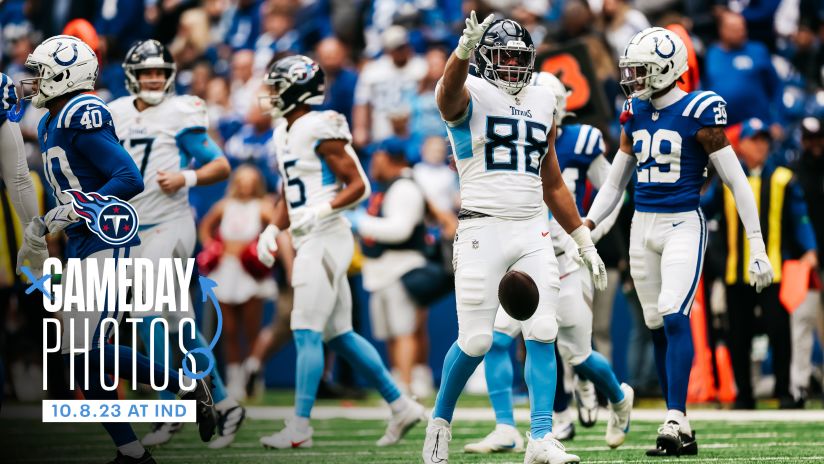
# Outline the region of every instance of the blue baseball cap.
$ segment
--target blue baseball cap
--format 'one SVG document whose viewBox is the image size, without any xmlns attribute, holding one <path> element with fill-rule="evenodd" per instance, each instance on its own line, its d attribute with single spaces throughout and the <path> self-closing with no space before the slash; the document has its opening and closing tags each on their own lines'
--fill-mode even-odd
<svg viewBox="0 0 824 464">
<path fill-rule="evenodd" d="M 750 118 L 742 123 L 740 135 L 741 139 L 754 137 L 760 134 L 765 134 L 768 138 L 772 137 L 770 135 L 769 128 L 761 119 L 757 118 Z"/>
</svg>

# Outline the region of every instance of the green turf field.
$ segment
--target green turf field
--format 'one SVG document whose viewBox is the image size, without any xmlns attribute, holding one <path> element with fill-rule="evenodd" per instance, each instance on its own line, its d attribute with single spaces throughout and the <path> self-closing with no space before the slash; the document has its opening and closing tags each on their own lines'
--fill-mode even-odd
<svg viewBox="0 0 824 464">
<path fill-rule="evenodd" d="M 377 449 L 372 443 L 382 434 L 384 424 L 380 421 L 333 419 L 313 422 L 315 430 L 315 445 L 312 449 L 277 451 L 265 450 L 257 444 L 259 436 L 270 433 L 281 426 L 281 421 L 248 420 L 232 447 L 222 450 L 210 450 L 200 443 L 194 425 L 189 425 L 169 444 L 154 450 L 153 454 L 159 463 L 233 464 L 248 463 L 293 463 L 297 464 L 336 463 L 354 464 L 375 463 L 417 463 L 423 436 L 423 426 L 416 427 L 398 447 Z M 693 422 L 697 431 L 700 450 L 698 458 L 682 458 L 678 461 L 717 463 L 759 462 L 824 463 L 824 423 L 761 422 L 735 423 L 720 420 L 713 422 Z M 113 447 L 97 424 L 42 424 L 36 420 L 4 420 L 0 425 L 0 463 L 102 463 L 113 457 Z M 575 440 L 567 444 L 570 450 L 580 455 L 584 463 L 647 463 L 657 459 L 644 457 L 644 451 L 653 441 L 658 423 L 634 421 L 627 443 L 617 450 L 608 450 L 603 441 L 604 420 L 591 429 L 579 428 Z M 462 452 L 463 444 L 486 434 L 492 426 L 491 422 L 456 421 L 453 430 L 450 463 L 519 463 L 524 458 L 522 454 L 488 456 L 468 455 Z M 141 434 L 149 428 L 147 424 L 137 424 L 138 430 Z"/>
</svg>

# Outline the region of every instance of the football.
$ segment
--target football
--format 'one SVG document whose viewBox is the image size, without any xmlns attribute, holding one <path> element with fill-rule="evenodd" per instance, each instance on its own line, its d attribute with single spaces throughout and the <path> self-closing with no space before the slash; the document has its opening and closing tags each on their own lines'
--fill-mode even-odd
<svg viewBox="0 0 824 464">
<path fill-rule="evenodd" d="M 501 280 L 499 284 L 498 294 L 500 303 L 506 312 L 513 318 L 521 321 L 529 319 L 534 313 L 537 308 L 539 300 L 539 292 L 536 284 L 532 278 L 524 272 L 513 270 L 506 273 Z"/>
</svg>

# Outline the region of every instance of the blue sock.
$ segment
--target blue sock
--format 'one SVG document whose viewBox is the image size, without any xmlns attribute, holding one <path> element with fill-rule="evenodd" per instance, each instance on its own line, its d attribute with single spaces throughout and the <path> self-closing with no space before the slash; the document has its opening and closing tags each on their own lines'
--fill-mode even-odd
<svg viewBox="0 0 824 464">
<path fill-rule="evenodd" d="M 532 340 L 526 340 L 526 347 L 527 351 L 525 367 L 525 377 L 529 390 L 531 416 L 531 436 L 535 439 L 540 439 L 552 432 L 552 417 L 557 375 L 554 343 L 545 343 Z"/>
<path fill-rule="evenodd" d="M 212 392 L 215 403 L 219 403 L 228 397 L 224 383 L 218 369 L 214 354 L 207 350 L 209 354 L 210 359 L 199 353 L 194 354 L 196 366 L 201 366 L 205 367 L 210 365 L 210 361 L 213 368 L 209 375 L 212 383 Z M 208 347 L 208 343 L 206 343 L 200 330 L 196 330 L 194 339 L 184 335 L 184 345 L 188 351 L 198 348 L 204 348 Z M 164 399 L 162 395 L 160 399 Z"/>
<path fill-rule="evenodd" d="M 437 394 L 435 404 L 432 415 L 433 418 L 442 418 L 448 422 L 452 421 L 455 406 L 458 398 L 469 378 L 483 359 L 483 356 L 473 357 L 468 355 L 461 350 L 456 341 L 450 348 L 445 357 L 442 372 L 441 385 Z"/>
<path fill-rule="evenodd" d="M 592 351 L 591 355 L 582 363 L 574 367 L 575 373 L 581 373 L 588 379 L 593 382 L 597 389 L 607 396 L 610 402 L 614 404 L 624 400 L 624 394 L 616 377 L 612 369 L 609 365 L 605 357 L 596 351 Z"/>
<path fill-rule="evenodd" d="M 668 342 L 664 327 L 651 330 L 654 350 L 654 355 L 656 370 L 662 392 L 664 399 L 668 398 L 667 353 Z"/>
<path fill-rule="evenodd" d="M 101 366 L 99 360 L 99 349 L 90 350 L 89 357 L 89 372 L 87 373 L 84 368 L 84 355 L 75 355 L 75 369 L 74 374 L 76 388 L 83 388 L 86 378 L 89 382 L 89 388 L 86 390 L 82 390 L 84 398 L 88 400 L 94 400 L 115 401 L 119 400 L 117 390 L 108 391 L 103 389 L 99 383 Z M 129 423 L 102 422 L 101 424 L 105 429 L 112 439 L 116 446 L 121 446 L 137 441 L 137 437 Z M 64 360 L 68 366 L 70 355 L 64 354 Z M 121 360 L 121 370 L 123 366 L 123 360 Z M 111 344 L 106 346 L 114 348 Z M 108 366 L 108 358 L 105 361 Z M 97 362 L 92 361 L 96 358 Z"/>
<path fill-rule="evenodd" d="M 350 331 L 336 337 L 328 342 L 328 346 L 337 353 L 344 357 L 355 370 L 362 375 L 376 388 L 387 403 L 391 403 L 401 396 L 400 392 L 375 347 L 359 334 Z"/>
<path fill-rule="evenodd" d="M 496 418 L 496 423 L 515 426 L 513 411 L 512 389 L 513 379 L 513 366 L 509 354 L 509 349 L 513 341 L 512 337 L 500 332 L 494 332 L 492 345 L 484 358 L 485 374 L 489 396 Z"/>
<path fill-rule="evenodd" d="M 553 410 L 556 412 L 563 412 L 568 408 L 571 395 L 566 390 L 564 387 L 564 364 L 556 344 L 555 352 L 556 364 L 556 370 L 557 374 L 556 379 L 556 393 L 554 401 Z"/>
<path fill-rule="evenodd" d="M 293 331 L 294 339 L 297 348 L 295 404 L 295 414 L 300 417 L 309 418 L 316 398 L 317 391 L 324 368 L 324 358 L 322 338 L 322 334 L 311 330 L 303 329 Z"/>
<path fill-rule="evenodd" d="M 686 402 L 689 378 L 694 354 L 694 350 L 689 317 L 682 314 L 677 313 L 664 316 L 664 327 L 668 343 L 666 360 L 668 379 L 666 400 L 668 409 L 674 409 L 686 413 Z"/>
</svg>

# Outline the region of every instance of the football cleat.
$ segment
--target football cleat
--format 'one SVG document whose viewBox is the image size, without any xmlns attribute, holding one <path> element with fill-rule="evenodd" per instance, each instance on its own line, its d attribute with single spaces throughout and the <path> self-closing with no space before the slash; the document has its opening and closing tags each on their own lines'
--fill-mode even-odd
<svg viewBox="0 0 824 464">
<path fill-rule="evenodd" d="M 576 463 L 580 462 L 580 458 L 575 455 L 567 453 L 564 446 L 549 433 L 541 439 L 533 439 L 530 433 L 527 433 L 528 443 L 524 460 L 524 464 L 557 464 Z"/>
<path fill-rule="evenodd" d="M 419 403 L 415 401 L 409 400 L 408 405 L 405 409 L 392 415 L 387 426 L 385 433 L 375 444 L 380 447 L 393 445 L 399 442 L 405 435 L 410 430 L 418 423 L 425 418 L 425 408 Z"/>
<path fill-rule="evenodd" d="M 222 412 L 218 411 L 218 431 L 217 433 L 218 437 L 207 446 L 212 449 L 218 449 L 226 447 L 234 441 L 236 434 L 244 420 L 246 416 L 246 412 L 242 405 L 237 405 Z"/>
<path fill-rule="evenodd" d="M 698 455 L 698 448 L 694 431 L 689 435 L 681 432 L 679 423 L 673 421 L 669 421 L 658 428 L 658 436 L 656 442 L 656 448 L 646 451 L 646 456 L 667 456 Z"/>
<path fill-rule="evenodd" d="M 616 448 L 624 443 L 626 436 L 630 428 L 630 417 L 633 405 L 634 397 L 634 390 L 625 383 L 621 383 L 621 389 L 624 394 L 624 399 L 618 403 L 609 405 L 610 413 L 606 430 L 606 443 L 612 448 Z"/>
<path fill-rule="evenodd" d="M 449 442 L 452 438 L 450 425 L 446 420 L 439 418 L 432 418 L 427 426 L 424 445 L 423 444 L 422 456 L 424 464 L 448 464 Z"/>
<path fill-rule="evenodd" d="M 200 439 L 204 442 L 208 442 L 214 434 L 217 424 L 217 416 L 214 406 L 214 402 L 211 391 L 207 382 L 203 379 L 197 380 L 195 389 L 187 393 L 180 398 L 184 400 L 196 400 L 196 419 L 198 424 Z"/>
<path fill-rule="evenodd" d="M 574 389 L 574 394 L 576 401 L 579 421 L 583 427 L 588 428 L 593 426 L 597 423 L 598 407 L 598 402 L 595 387 L 591 381 L 576 377 Z"/>
<path fill-rule="evenodd" d="M 288 418 L 285 422 L 285 428 L 279 432 L 260 438 L 260 442 L 265 448 L 276 449 L 305 448 L 312 447 L 313 443 L 312 438 L 313 430 L 310 426 L 304 431 L 299 431 Z"/>
<path fill-rule="evenodd" d="M 522 452 L 524 449 L 524 442 L 523 438 L 516 428 L 507 424 L 497 424 L 494 430 L 483 439 L 475 443 L 470 443 L 464 446 L 464 451 L 468 453 L 487 454 L 509 452 Z"/>
<path fill-rule="evenodd" d="M 566 420 L 562 417 L 558 416 L 556 420 L 554 421 L 552 434 L 557 440 L 564 441 L 568 441 L 573 439 L 575 435 L 575 426 L 574 422 Z"/>
<path fill-rule="evenodd" d="M 172 436 L 183 428 L 184 423 L 153 423 L 151 427 L 151 431 L 144 436 L 141 440 L 141 444 L 144 446 L 156 446 L 164 444 L 171 440 Z"/>
<path fill-rule="evenodd" d="M 132 457 L 123 455 L 119 450 L 115 459 L 106 464 L 156 464 L 156 462 L 153 458 L 148 451 L 144 451 L 144 453 L 141 457 L 137 458 Z"/>
</svg>

